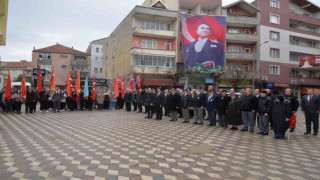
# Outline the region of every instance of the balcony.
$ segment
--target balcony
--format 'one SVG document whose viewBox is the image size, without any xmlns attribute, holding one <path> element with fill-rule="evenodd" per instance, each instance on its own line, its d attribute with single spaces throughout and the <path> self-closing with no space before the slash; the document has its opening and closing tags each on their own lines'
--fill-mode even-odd
<svg viewBox="0 0 320 180">
<path fill-rule="evenodd" d="M 228 25 L 245 27 L 254 27 L 258 25 L 259 23 L 259 22 L 258 18 L 247 17 L 241 16 L 227 16 L 227 23 Z M 238 25 L 241 24 L 243 25 Z"/>
<path fill-rule="evenodd" d="M 136 48 L 132 48 L 131 50 L 131 54 L 147 54 L 167 56 L 176 56 L 176 52 L 174 51 L 162 50 L 156 49 L 152 49 Z"/>
<path fill-rule="evenodd" d="M 158 30 L 152 29 L 145 29 L 137 27 L 134 27 L 133 30 L 133 35 L 143 36 L 150 37 L 164 38 L 171 39 L 175 39 L 176 37 L 176 33 L 173 31 Z"/>
<path fill-rule="evenodd" d="M 257 42 L 258 40 L 258 39 L 257 35 L 243 34 L 239 34 L 227 33 L 226 36 L 227 41 L 230 42 L 238 43 L 251 42 Z"/>
<path fill-rule="evenodd" d="M 226 55 L 226 59 L 241 60 L 249 60 L 254 61 L 252 60 L 257 60 L 256 54 L 254 53 L 241 53 L 227 52 Z"/>
</svg>

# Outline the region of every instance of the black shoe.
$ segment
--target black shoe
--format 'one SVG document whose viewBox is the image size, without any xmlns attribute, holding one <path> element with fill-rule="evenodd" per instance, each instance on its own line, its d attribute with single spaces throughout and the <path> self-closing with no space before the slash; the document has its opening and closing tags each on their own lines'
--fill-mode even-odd
<svg viewBox="0 0 320 180">
<path fill-rule="evenodd" d="M 314 136 L 318 136 L 316 135 L 319 133 L 315 132 L 313 134 Z"/>
<path fill-rule="evenodd" d="M 291 127 L 290 132 L 294 132 L 294 130 L 296 129 L 292 128 Z"/>
<path fill-rule="evenodd" d="M 310 132 L 305 132 L 304 135 L 306 135 L 310 134 Z"/>
<path fill-rule="evenodd" d="M 255 134 L 261 134 L 261 135 L 265 133 L 262 132 L 259 132 Z"/>
<path fill-rule="evenodd" d="M 251 128 L 249 132 L 251 133 L 254 133 L 254 130 L 252 129 Z"/>
<path fill-rule="evenodd" d="M 249 130 L 244 128 L 240 130 L 243 132 L 247 131 Z"/>
<path fill-rule="evenodd" d="M 203 125 L 203 123 L 198 123 L 198 125 Z"/>
<path fill-rule="evenodd" d="M 151 118 L 148 116 L 146 117 L 144 118 L 146 119 Z"/>
<path fill-rule="evenodd" d="M 266 135 L 265 136 L 269 134 L 267 133 L 262 133 L 262 135 Z"/>
<path fill-rule="evenodd" d="M 189 121 L 184 121 L 181 123 L 189 123 Z"/>
<path fill-rule="evenodd" d="M 171 121 L 176 121 L 174 119 L 170 119 L 172 120 L 168 120 Z"/>
<path fill-rule="evenodd" d="M 194 122 L 193 124 L 198 124 L 198 122 Z"/>
<path fill-rule="evenodd" d="M 206 126 L 214 126 L 214 124 L 209 124 Z"/>
</svg>

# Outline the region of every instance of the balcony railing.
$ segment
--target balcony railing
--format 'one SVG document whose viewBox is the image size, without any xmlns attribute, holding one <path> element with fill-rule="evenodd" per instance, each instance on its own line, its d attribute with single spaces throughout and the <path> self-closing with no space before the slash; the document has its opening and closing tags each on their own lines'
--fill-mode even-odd
<svg viewBox="0 0 320 180">
<path fill-rule="evenodd" d="M 255 53 L 245 53 L 231 52 L 227 52 L 226 55 L 226 59 L 230 59 L 245 60 L 257 60 L 256 55 Z"/>
<path fill-rule="evenodd" d="M 243 41 L 250 41 L 254 42 L 258 41 L 258 37 L 256 35 L 248 34 L 242 34 L 238 33 L 240 34 L 234 33 L 227 33 L 226 39 L 228 40 Z"/>
</svg>

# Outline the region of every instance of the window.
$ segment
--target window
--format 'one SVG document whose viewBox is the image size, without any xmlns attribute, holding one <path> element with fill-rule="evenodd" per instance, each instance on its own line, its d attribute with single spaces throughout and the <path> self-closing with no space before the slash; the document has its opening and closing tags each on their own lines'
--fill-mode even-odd
<svg viewBox="0 0 320 180">
<path fill-rule="evenodd" d="M 245 72 L 249 72 L 249 65 L 248 64 L 244 64 L 243 67 L 243 68 Z"/>
<path fill-rule="evenodd" d="M 296 45 L 300 44 L 299 43 L 299 40 L 293 37 L 290 37 L 290 43 Z"/>
<path fill-rule="evenodd" d="M 68 58 L 68 55 L 64 54 L 61 54 L 60 57 L 63 58 Z"/>
<path fill-rule="evenodd" d="M 228 48 L 228 52 L 235 53 L 241 53 L 242 51 L 242 47 L 238 45 L 229 45 Z"/>
<path fill-rule="evenodd" d="M 86 59 L 86 57 L 84 56 L 76 56 L 75 55 L 74 60 L 79 61 L 85 61 Z"/>
<path fill-rule="evenodd" d="M 245 47 L 245 52 L 247 53 L 251 53 L 251 49 L 248 45 L 248 47 Z"/>
<path fill-rule="evenodd" d="M 307 26 L 307 30 L 313 32 L 315 32 L 315 28 L 310 26 Z"/>
<path fill-rule="evenodd" d="M 144 20 L 140 20 L 140 23 L 139 24 L 140 28 L 145 29 L 150 29 L 159 30 L 170 31 L 171 29 L 171 25 L 168 23 L 166 23 L 158 21 L 152 21 Z"/>
<path fill-rule="evenodd" d="M 99 53 L 99 48 L 97 47 L 96 49 L 96 53 Z"/>
<path fill-rule="evenodd" d="M 293 77 L 298 77 L 299 75 L 299 71 L 296 69 L 291 69 L 290 76 Z"/>
<path fill-rule="evenodd" d="M 102 68 L 100 68 L 100 73 L 102 73 Z"/>
<path fill-rule="evenodd" d="M 316 76 L 314 71 L 313 71 L 308 71 L 308 77 L 311 78 L 317 77 Z"/>
<path fill-rule="evenodd" d="M 272 48 L 270 48 L 270 56 L 274 58 L 280 58 L 280 49 Z"/>
<path fill-rule="evenodd" d="M 245 34 L 251 35 L 249 34 L 251 34 L 251 30 L 249 29 L 245 29 Z"/>
<path fill-rule="evenodd" d="M 279 15 L 271 14 L 270 15 L 270 23 L 276 24 L 280 24 L 280 16 Z"/>
<path fill-rule="evenodd" d="M 242 29 L 240 28 L 228 28 L 228 33 L 238 34 L 242 34 Z"/>
<path fill-rule="evenodd" d="M 98 62 L 99 60 L 99 58 L 97 57 L 95 57 L 95 61 Z"/>
<path fill-rule="evenodd" d="M 191 14 L 192 10 L 188 8 L 181 8 L 180 11 L 182 14 Z"/>
<path fill-rule="evenodd" d="M 274 75 L 280 75 L 280 66 L 272 65 L 270 65 L 269 68 L 269 74 Z"/>
<path fill-rule="evenodd" d="M 307 46 L 310 47 L 315 48 L 315 42 L 313 42 L 309 41 L 308 43 L 307 41 Z"/>
<path fill-rule="evenodd" d="M 277 0 L 270 0 L 270 7 L 276 8 L 280 8 L 280 2 Z"/>
<path fill-rule="evenodd" d="M 157 49 L 157 41 L 153 39 L 144 39 L 143 41 L 142 39 L 142 43 L 141 47 L 144 48 L 153 49 Z"/>
<path fill-rule="evenodd" d="M 65 65 L 60 66 L 63 68 L 61 69 L 64 69 L 68 66 Z"/>
<path fill-rule="evenodd" d="M 280 33 L 279 32 L 271 31 L 270 32 L 270 40 L 276 41 L 280 41 Z"/>
<path fill-rule="evenodd" d="M 39 53 L 38 56 L 39 60 L 42 60 L 51 59 L 51 54 L 45 53 Z"/>
<path fill-rule="evenodd" d="M 165 44 L 165 50 L 171 50 L 171 41 L 167 41 Z"/>
<path fill-rule="evenodd" d="M 290 53 L 290 61 L 298 61 L 299 55 L 295 53 Z"/>
<path fill-rule="evenodd" d="M 210 14 L 210 10 L 206 9 L 201 9 L 201 13 L 199 14 L 205 14 L 209 15 Z"/>
<path fill-rule="evenodd" d="M 147 55 L 134 54 L 133 57 L 133 65 L 140 66 L 144 66 L 161 67 L 175 67 L 175 57 L 165 56 Z"/>
</svg>

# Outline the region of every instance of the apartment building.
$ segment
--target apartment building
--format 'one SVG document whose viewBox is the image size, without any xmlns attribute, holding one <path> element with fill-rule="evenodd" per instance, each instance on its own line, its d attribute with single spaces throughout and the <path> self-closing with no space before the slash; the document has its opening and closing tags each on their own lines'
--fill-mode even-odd
<svg viewBox="0 0 320 180">
<path fill-rule="evenodd" d="M 101 39 L 95 40 L 91 42 L 87 49 L 86 53 L 89 54 L 90 54 L 90 76 L 91 78 L 94 76 L 97 78 L 102 78 L 103 76 L 103 67 L 104 57 L 104 53 L 106 46 L 107 42 L 107 38 L 103 38 Z"/>
<path fill-rule="evenodd" d="M 23 72 L 26 76 L 27 82 L 28 82 L 32 83 L 29 81 L 31 78 L 32 72 L 31 63 L 30 61 L 22 60 L 20 61 L 0 61 L 0 88 L 4 87 L 7 79 L 8 72 L 10 72 L 11 81 L 14 82 L 16 81 L 20 82 L 22 78 Z"/>
<path fill-rule="evenodd" d="M 286 88 L 290 87 L 297 93 L 306 94 L 306 88 L 319 88 L 320 82 L 320 70 L 314 69 L 307 69 L 299 68 L 299 59 L 301 56 L 316 55 L 320 54 L 320 6 L 307 0 L 257 0 L 252 3 L 260 9 L 261 13 L 260 42 L 270 41 L 268 43 L 260 47 L 261 54 L 260 55 L 260 78 L 262 83 L 270 88 L 274 88 L 276 92 L 281 92 Z"/>
<path fill-rule="evenodd" d="M 147 86 L 151 85 L 158 86 L 172 86 L 172 80 L 168 79 L 166 75 L 175 73 L 177 52 L 177 45 L 178 23 L 178 0 L 163 1 L 163 0 L 149 0 L 144 2 L 142 6 L 136 6 L 109 36 L 106 49 L 105 73 L 107 79 L 112 80 L 117 76 L 126 76 L 126 82 L 131 74 L 137 75 L 141 73 L 142 79 L 142 83 Z"/>
<path fill-rule="evenodd" d="M 54 69 L 55 77 L 55 82 L 57 87 L 65 87 L 68 76 L 71 70 L 75 79 L 77 70 L 81 70 L 81 77 L 84 78 L 90 75 L 90 69 L 89 56 L 87 53 L 83 52 L 77 50 L 72 47 L 68 47 L 57 43 L 58 44 L 47 47 L 38 49 L 34 49 L 32 52 L 32 68 L 37 68 L 37 66 L 41 66 L 39 67 L 46 70 L 45 77 L 43 77 L 44 82 L 44 86 L 49 87 L 50 82 L 49 82 L 52 71 L 50 70 Z"/>
</svg>

